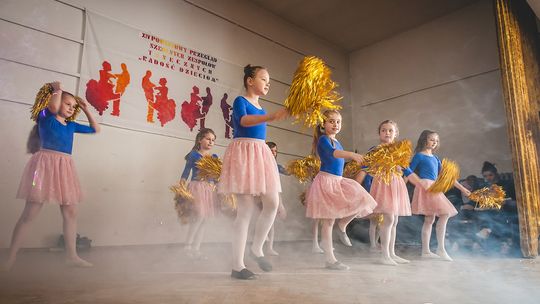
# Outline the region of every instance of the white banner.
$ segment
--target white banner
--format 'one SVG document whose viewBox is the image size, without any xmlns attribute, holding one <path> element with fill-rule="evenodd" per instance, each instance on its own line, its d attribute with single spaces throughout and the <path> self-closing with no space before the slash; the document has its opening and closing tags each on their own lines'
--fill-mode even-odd
<svg viewBox="0 0 540 304">
<path fill-rule="evenodd" d="M 208 51 L 196 50 L 177 42 L 131 27 L 95 13 L 87 12 L 85 42 L 82 59 L 80 95 L 85 97 L 99 116 L 102 123 L 126 128 L 176 136 L 191 139 L 202 126 L 214 129 L 220 143 L 225 144 L 227 138 L 232 138 L 232 131 L 230 117 L 232 113 L 232 101 L 241 92 L 242 82 L 242 68 L 219 59 Z"/>
</svg>

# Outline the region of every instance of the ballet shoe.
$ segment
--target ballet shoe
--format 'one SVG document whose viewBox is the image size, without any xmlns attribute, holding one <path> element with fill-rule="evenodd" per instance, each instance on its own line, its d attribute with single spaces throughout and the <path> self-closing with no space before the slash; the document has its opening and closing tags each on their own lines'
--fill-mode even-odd
<svg viewBox="0 0 540 304">
<path fill-rule="evenodd" d="M 327 262 L 325 263 L 325 267 L 326 269 L 337 270 L 349 270 L 350 268 L 350 267 L 338 261 L 337 261 L 333 263 Z"/>
<path fill-rule="evenodd" d="M 428 252 L 430 253 L 423 253 L 421 254 L 421 258 L 428 259 L 437 259 L 442 258 L 436 254 L 432 252 Z"/>
<path fill-rule="evenodd" d="M 340 230 L 339 234 L 339 238 L 342 243 L 346 246 L 348 247 L 352 247 L 352 244 L 349 238 L 346 233 L 347 232 L 341 232 Z"/>
<path fill-rule="evenodd" d="M 77 259 L 79 260 L 67 260 L 65 261 L 65 265 L 69 267 L 85 268 L 89 268 L 93 267 L 93 264 L 82 259 Z"/>
<path fill-rule="evenodd" d="M 392 260 L 394 260 L 396 263 L 401 264 L 406 264 L 410 263 L 410 261 L 406 259 L 400 257 L 396 255 L 392 255 L 394 256 L 391 256 Z"/>
<path fill-rule="evenodd" d="M 243 280 L 251 280 L 256 279 L 256 275 L 252 272 L 250 271 L 246 268 L 245 268 L 240 271 L 238 271 L 232 270 L 231 275 L 232 278 Z"/>
<path fill-rule="evenodd" d="M 256 261 L 260 269 L 266 272 L 268 272 L 272 271 L 273 268 L 271 263 L 263 256 L 257 257 L 250 249 L 250 255 L 252 259 Z"/>
<path fill-rule="evenodd" d="M 450 262 L 454 261 L 453 260 L 448 254 L 446 251 L 437 251 L 437 253 L 436 253 L 441 259 L 442 260 Z"/>
<path fill-rule="evenodd" d="M 397 266 L 398 264 L 393 259 L 389 258 L 381 258 L 379 262 L 384 265 L 393 266 Z"/>
</svg>

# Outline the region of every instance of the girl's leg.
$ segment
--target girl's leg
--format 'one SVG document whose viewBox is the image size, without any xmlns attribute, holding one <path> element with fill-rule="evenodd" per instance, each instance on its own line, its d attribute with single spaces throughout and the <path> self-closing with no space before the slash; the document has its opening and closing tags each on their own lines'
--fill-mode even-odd
<svg viewBox="0 0 540 304">
<path fill-rule="evenodd" d="M 275 251 L 273 247 L 274 241 L 275 228 L 275 224 L 273 224 L 269 232 L 268 236 L 267 247 L 267 251 L 269 255 L 275 256 L 279 256 L 279 253 Z"/>
<path fill-rule="evenodd" d="M 431 253 L 430 246 L 430 241 L 432 230 L 432 226 L 435 220 L 435 216 L 427 216 L 427 214 L 424 218 L 424 221 L 421 234 L 422 246 L 422 251 L 421 256 L 424 258 L 438 258 L 438 256 L 432 252 Z"/>
<path fill-rule="evenodd" d="M 190 222 L 188 226 L 187 236 L 186 237 L 185 250 L 188 255 L 191 255 L 193 249 L 193 245 L 197 231 L 199 230 L 199 228 L 203 221 L 203 217 L 197 217 Z"/>
<path fill-rule="evenodd" d="M 232 239 L 232 257 L 233 261 L 232 267 L 234 271 L 240 271 L 245 268 L 244 259 L 245 247 L 247 239 L 249 225 L 254 204 L 254 200 L 253 196 L 249 195 L 237 195 L 237 215 L 235 220 L 233 224 L 233 229 L 234 231 Z"/>
<path fill-rule="evenodd" d="M 391 252 L 390 248 L 391 244 L 391 238 L 392 232 L 393 222 L 395 218 L 392 214 L 383 214 L 383 222 L 381 226 L 380 236 L 381 238 L 381 242 L 382 256 L 381 263 L 387 265 L 392 265 L 394 266 L 398 264 L 391 258 Z"/>
<path fill-rule="evenodd" d="M 43 205 L 42 203 L 35 203 L 27 201 L 23 210 L 13 230 L 8 259 L 4 267 L 7 271 L 11 268 L 15 262 L 17 253 L 22 243 L 24 237 L 29 227 L 31 222 L 35 219 L 41 209 Z"/>
<path fill-rule="evenodd" d="M 375 252 L 373 251 L 377 251 L 377 240 L 378 236 L 377 233 L 377 229 L 378 223 L 376 218 L 370 218 L 369 234 L 370 246 L 370 251 Z"/>
<path fill-rule="evenodd" d="M 392 229 L 391 235 L 390 252 L 390 257 L 396 262 L 400 264 L 403 264 L 410 263 L 410 261 L 402 258 L 396 255 L 395 252 L 396 231 L 397 230 L 398 218 L 400 218 L 396 215 L 395 214 Z"/>
<path fill-rule="evenodd" d="M 270 229 L 274 222 L 278 207 L 279 203 L 279 193 L 269 193 L 261 196 L 262 205 L 262 209 L 260 214 L 257 220 L 253 242 L 251 248 L 252 252 L 256 257 L 260 257 L 264 256 L 263 252 L 263 248 L 264 242 L 269 233 Z"/>
<path fill-rule="evenodd" d="M 436 227 L 436 232 L 438 244 L 437 255 L 438 255 L 443 259 L 447 261 L 453 261 L 453 260 L 448 254 L 445 249 L 445 241 L 446 227 L 449 217 L 448 215 L 443 215 L 439 217 Z"/>
<path fill-rule="evenodd" d="M 339 237 L 341 242 L 346 246 L 350 247 L 352 246 L 351 242 L 346 233 L 346 228 L 349 223 L 356 217 L 356 214 L 355 214 L 348 217 L 343 218 L 339 220 L 338 219 Z"/>
<path fill-rule="evenodd" d="M 202 218 L 201 219 L 201 220 L 195 235 L 193 242 L 193 249 L 195 252 L 199 252 L 200 250 L 200 246 L 202 242 L 202 238 L 203 239 L 206 227 L 206 219 Z"/>
<path fill-rule="evenodd" d="M 313 219 L 312 224 L 312 233 L 313 237 L 312 246 L 312 252 L 315 253 L 324 253 L 324 251 L 320 248 L 318 238 L 319 224 L 320 220 L 318 219 Z"/>
<path fill-rule="evenodd" d="M 76 250 L 77 221 L 77 205 L 61 205 L 60 207 L 63 219 L 63 229 L 65 245 L 66 254 L 66 258 L 69 265 L 73 266 L 82 267 L 92 267 L 93 265 L 79 257 Z"/>
<path fill-rule="evenodd" d="M 324 251 L 326 262 L 326 268 L 336 270 L 348 270 L 349 268 L 348 266 L 338 261 L 335 257 L 333 249 L 333 244 L 332 235 L 334 223 L 335 219 L 321 219 L 322 223 L 321 236 L 321 244 Z"/>
</svg>

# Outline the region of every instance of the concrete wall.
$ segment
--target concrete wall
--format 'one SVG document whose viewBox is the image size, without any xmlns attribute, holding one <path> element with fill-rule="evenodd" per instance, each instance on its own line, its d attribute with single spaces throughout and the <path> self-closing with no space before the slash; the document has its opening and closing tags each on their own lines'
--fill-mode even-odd
<svg viewBox="0 0 540 304">
<path fill-rule="evenodd" d="M 495 162 L 501 172 L 511 171 L 511 157 L 509 149 L 502 96 L 495 23 L 491 2 L 482 0 L 460 10 L 408 31 L 352 53 L 350 57 L 351 93 L 353 97 L 354 137 L 354 146 L 361 151 L 365 151 L 378 143 L 377 128 L 379 123 L 386 119 L 395 120 L 399 126 L 401 137 L 411 139 L 415 145 L 422 130 L 429 129 L 439 132 L 441 144 L 440 155 L 455 160 L 460 164 L 463 177 L 470 174 L 480 175 L 481 165 L 484 160 Z"/>
</svg>

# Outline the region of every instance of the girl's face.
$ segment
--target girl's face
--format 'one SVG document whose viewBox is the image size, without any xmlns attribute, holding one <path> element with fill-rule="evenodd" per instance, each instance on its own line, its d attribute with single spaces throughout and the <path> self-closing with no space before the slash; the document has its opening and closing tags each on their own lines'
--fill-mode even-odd
<svg viewBox="0 0 540 304">
<path fill-rule="evenodd" d="M 74 114 L 75 108 L 77 104 L 76 100 L 72 97 L 67 95 L 61 98 L 61 103 L 58 115 L 63 118 L 66 119 L 70 117 Z"/>
<path fill-rule="evenodd" d="M 277 151 L 277 146 L 269 149 L 271 150 L 273 156 L 276 158 L 277 158 L 278 150 Z"/>
<path fill-rule="evenodd" d="M 324 130 L 327 136 L 328 135 L 335 135 L 339 133 L 341 128 L 341 120 L 342 118 L 340 114 L 334 113 L 330 113 L 326 119 L 324 123 Z"/>
<path fill-rule="evenodd" d="M 397 131 L 395 125 L 391 123 L 387 123 L 382 125 L 381 126 L 379 132 L 380 142 L 383 143 L 392 143 L 395 139 L 397 136 Z"/>
<path fill-rule="evenodd" d="M 483 171 L 482 174 L 484 178 L 488 183 L 492 184 L 496 182 L 497 182 L 496 174 L 494 172 L 490 171 Z"/>
<path fill-rule="evenodd" d="M 438 134 L 434 133 L 428 135 L 426 144 L 425 149 L 435 150 L 438 147 L 439 143 L 439 138 Z"/>
<path fill-rule="evenodd" d="M 248 81 L 248 89 L 252 90 L 253 93 L 259 96 L 264 96 L 268 93 L 270 85 L 270 79 L 268 71 L 265 69 L 258 69 L 256 72 L 254 77 L 252 77 L 248 78 L 247 83 Z"/>
<path fill-rule="evenodd" d="M 215 142 L 215 137 L 212 133 L 208 133 L 199 141 L 200 149 L 206 151 L 210 150 L 213 146 Z"/>
</svg>

